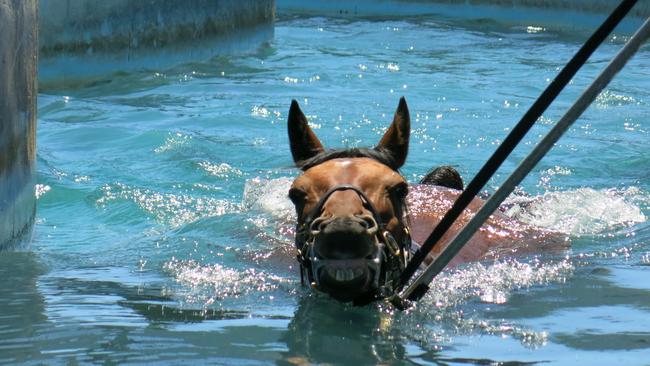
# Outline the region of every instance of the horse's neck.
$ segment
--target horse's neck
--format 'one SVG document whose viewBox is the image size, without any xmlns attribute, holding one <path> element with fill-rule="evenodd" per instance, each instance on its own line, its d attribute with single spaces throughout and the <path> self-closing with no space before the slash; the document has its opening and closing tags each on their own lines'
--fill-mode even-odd
<svg viewBox="0 0 650 366">
<path fill-rule="evenodd" d="M 423 185 L 415 185 L 410 188 L 408 199 L 410 229 L 413 241 L 419 244 L 423 244 L 435 227 L 451 207 L 461 191 L 439 186 Z M 479 231 L 452 261 L 450 267 L 461 263 L 483 259 L 492 248 L 503 245 L 503 241 Z M 482 201 L 477 198 L 472 201 L 468 207 L 441 239 L 434 247 L 431 253 L 434 257 L 441 252 L 445 245 L 449 243 L 453 238 L 471 218 L 476 211 L 481 207 Z M 487 225 L 494 225 L 491 219 Z"/>
</svg>

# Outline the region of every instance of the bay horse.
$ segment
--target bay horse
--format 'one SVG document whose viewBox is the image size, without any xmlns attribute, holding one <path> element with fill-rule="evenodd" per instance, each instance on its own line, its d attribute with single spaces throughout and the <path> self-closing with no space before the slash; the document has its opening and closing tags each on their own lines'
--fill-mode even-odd
<svg viewBox="0 0 650 366">
<path fill-rule="evenodd" d="M 288 116 L 288 133 L 293 160 L 302 173 L 293 182 L 288 194 L 296 209 L 297 219 L 295 239 L 303 282 L 307 280 L 312 287 L 340 301 L 364 304 L 390 295 L 413 250 L 424 241 L 460 193 L 457 172 L 442 168 L 443 177 L 425 180 L 426 184 L 410 185 L 398 170 L 407 161 L 410 133 L 410 118 L 406 101 L 402 96 L 390 126 L 375 148 L 357 148 L 326 150 L 309 126 L 308 121 L 295 99 L 291 104 Z M 454 266 L 461 263 L 544 249 L 564 249 L 567 244 L 554 233 L 535 228 L 496 212 L 473 237 L 448 266 Z M 437 255 L 482 205 L 482 201 L 476 197 L 451 229 L 432 250 L 428 257 L 429 261 Z"/>
</svg>

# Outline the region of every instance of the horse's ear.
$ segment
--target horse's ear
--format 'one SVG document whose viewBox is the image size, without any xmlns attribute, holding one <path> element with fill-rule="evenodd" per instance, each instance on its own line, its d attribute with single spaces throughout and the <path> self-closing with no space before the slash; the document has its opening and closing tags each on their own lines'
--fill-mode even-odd
<svg viewBox="0 0 650 366">
<path fill-rule="evenodd" d="M 376 148 L 377 149 L 384 149 L 389 151 L 393 154 L 394 162 L 393 166 L 390 168 L 397 169 L 405 163 L 408 152 L 408 148 L 410 135 L 410 117 L 406 101 L 404 97 L 399 100 L 399 104 L 394 116 L 393 122 L 380 141 Z"/>
<path fill-rule="evenodd" d="M 288 117 L 288 130 L 291 152 L 295 163 L 298 164 L 303 161 L 315 156 L 324 151 L 324 149 L 321 143 L 309 126 L 307 119 L 301 110 L 296 100 L 292 100 Z"/>
</svg>

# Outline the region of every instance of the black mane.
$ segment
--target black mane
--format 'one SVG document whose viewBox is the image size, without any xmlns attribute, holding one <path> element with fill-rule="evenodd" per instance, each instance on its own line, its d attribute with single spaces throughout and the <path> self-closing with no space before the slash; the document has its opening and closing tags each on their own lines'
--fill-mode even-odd
<svg viewBox="0 0 650 366">
<path fill-rule="evenodd" d="M 300 169 L 305 170 L 323 163 L 330 160 L 341 158 L 370 158 L 390 167 L 394 170 L 396 170 L 391 167 L 395 166 L 395 158 L 391 152 L 387 149 L 378 147 L 379 148 L 355 148 L 339 149 L 324 151 L 313 157 L 296 163 L 296 164 Z"/>
</svg>

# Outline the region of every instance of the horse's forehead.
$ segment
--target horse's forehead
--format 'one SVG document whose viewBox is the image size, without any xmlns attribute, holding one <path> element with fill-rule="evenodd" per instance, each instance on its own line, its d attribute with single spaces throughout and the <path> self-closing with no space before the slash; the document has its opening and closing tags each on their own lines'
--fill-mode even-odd
<svg viewBox="0 0 650 366">
<path fill-rule="evenodd" d="M 316 193 L 327 190 L 336 185 L 350 184 L 358 186 L 365 190 L 383 187 L 395 184 L 403 179 L 400 174 L 383 164 L 372 159 L 366 158 L 338 158 L 324 162 L 305 171 L 303 175 L 297 178 L 294 182 L 292 186 L 306 191 L 316 189 Z"/>
<path fill-rule="evenodd" d="M 329 175 L 343 172 L 352 174 L 363 173 L 363 176 L 371 176 L 373 172 L 386 176 L 386 175 L 399 177 L 399 174 L 385 165 L 370 158 L 339 158 L 335 159 L 332 159 L 312 168 L 308 170 L 318 174 L 324 173 Z"/>
</svg>

